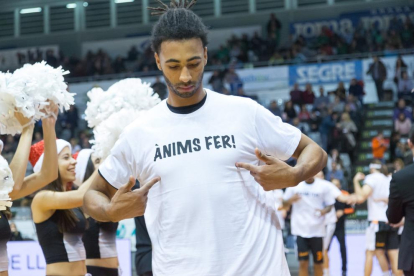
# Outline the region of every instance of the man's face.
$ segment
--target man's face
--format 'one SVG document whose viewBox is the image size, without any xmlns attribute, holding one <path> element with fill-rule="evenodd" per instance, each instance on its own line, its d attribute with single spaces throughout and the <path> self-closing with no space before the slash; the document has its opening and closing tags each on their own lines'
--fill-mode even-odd
<svg viewBox="0 0 414 276">
<path fill-rule="evenodd" d="M 195 39 L 172 41 L 164 41 L 161 45 L 159 54 L 155 53 L 155 57 L 158 68 L 162 71 L 166 82 L 170 92 L 170 96 L 182 98 L 190 98 L 198 92 L 202 87 L 202 83 L 204 68 L 207 62 L 207 48 L 202 46 L 202 41 L 199 39 L 193 38 Z"/>
</svg>

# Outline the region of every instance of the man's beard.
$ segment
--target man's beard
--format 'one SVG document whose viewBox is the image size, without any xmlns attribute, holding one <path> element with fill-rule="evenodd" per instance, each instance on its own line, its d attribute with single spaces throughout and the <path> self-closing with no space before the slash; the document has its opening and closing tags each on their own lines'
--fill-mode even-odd
<svg viewBox="0 0 414 276">
<path fill-rule="evenodd" d="M 181 98 L 190 98 L 195 95 L 197 91 L 200 87 L 202 83 L 203 79 L 203 72 L 197 82 L 192 82 L 184 84 L 185 83 L 181 83 L 178 85 L 176 86 L 194 86 L 194 87 L 193 91 L 184 93 L 179 92 L 179 91 L 170 81 L 165 75 L 163 72 L 163 74 L 165 81 L 170 91 L 174 92 L 173 93 Z"/>
</svg>

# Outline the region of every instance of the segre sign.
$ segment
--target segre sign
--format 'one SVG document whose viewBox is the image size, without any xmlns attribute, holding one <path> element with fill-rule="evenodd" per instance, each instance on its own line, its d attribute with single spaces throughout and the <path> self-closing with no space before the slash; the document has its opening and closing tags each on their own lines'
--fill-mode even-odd
<svg viewBox="0 0 414 276">
<path fill-rule="evenodd" d="M 358 79 L 362 79 L 363 75 L 362 70 L 362 65 L 361 61 L 353 61 L 349 62 L 337 62 L 331 63 L 317 64 L 298 66 L 289 66 L 289 84 L 292 85 L 297 82 L 300 86 L 307 83 L 316 84 L 322 84 L 335 83 L 340 81 L 347 82 L 354 78 Z"/>
</svg>

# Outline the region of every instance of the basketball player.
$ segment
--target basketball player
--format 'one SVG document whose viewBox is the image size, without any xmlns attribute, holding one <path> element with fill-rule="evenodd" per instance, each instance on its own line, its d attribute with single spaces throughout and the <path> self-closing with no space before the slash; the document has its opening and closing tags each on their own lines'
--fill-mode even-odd
<svg viewBox="0 0 414 276">
<path fill-rule="evenodd" d="M 222 95 L 204 88 L 202 84 L 204 68 L 207 63 L 207 29 L 199 17 L 188 9 L 197 1 L 172 1 L 169 6 L 160 1 L 163 7 L 155 8 L 162 15 L 152 31 L 152 46 L 158 68 L 162 71 L 169 90 L 169 97 L 147 113 L 146 117 L 131 124 L 123 133 L 108 157 L 99 168 L 100 175 L 94 177 L 92 186 L 85 196 L 84 200 L 87 213 L 99 221 L 117 221 L 145 214 L 145 220 L 153 247 L 153 275 L 253 275 L 290 275 L 284 253 L 282 232 L 277 227 L 273 195 L 264 191 L 293 186 L 319 172 L 326 163 L 326 154 L 317 144 L 252 100 L 240 97 Z M 296 167 L 291 167 L 282 161 L 293 156 L 298 159 Z M 142 185 L 140 189 L 131 192 L 136 177 Z M 259 160 L 267 165 L 259 167 Z M 266 153 L 275 157 L 266 157 Z"/>
</svg>

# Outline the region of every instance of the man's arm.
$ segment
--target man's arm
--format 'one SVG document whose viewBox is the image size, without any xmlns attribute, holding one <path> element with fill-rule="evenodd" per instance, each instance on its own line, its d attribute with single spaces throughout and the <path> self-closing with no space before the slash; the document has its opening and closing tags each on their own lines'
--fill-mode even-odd
<svg viewBox="0 0 414 276">
<path fill-rule="evenodd" d="M 293 155 L 293 157 L 297 158 L 297 164 L 293 169 L 296 176 L 296 181 L 292 184 L 295 186 L 302 181 L 314 176 L 318 173 L 324 168 L 327 163 L 327 155 L 325 151 L 318 145 L 303 133 L 300 142 L 296 150 Z"/>
<path fill-rule="evenodd" d="M 159 181 L 159 177 L 153 179 L 139 189 L 133 191 L 131 190 L 135 183 L 135 179 L 131 176 L 128 183 L 122 186 L 117 190 L 108 183 L 100 174 L 96 174 L 89 190 L 84 197 L 84 204 L 85 212 L 95 219 L 102 222 L 110 221 L 117 222 L 126 219 L 144 215 L 149 189 Z"/>
<path fill-rule="evenodd" d="M 398 190 L 397 185 L 397 181 L 396 183 L 394 176 L 391 181 L 390 187 L 390 191 L 388 205 L 388 209 L 386 213 L 388 218 L 389 222 L 395 224 L 400 222 L 404 216 L 403 201 Z"/>
</svg>

